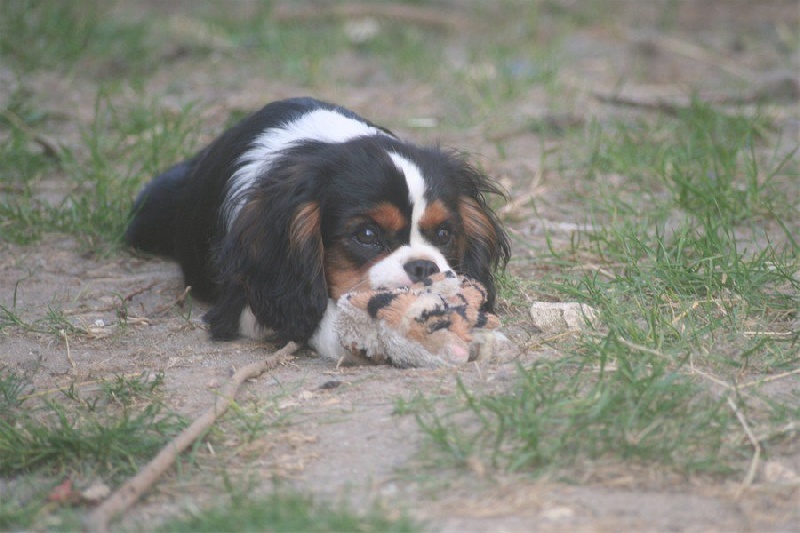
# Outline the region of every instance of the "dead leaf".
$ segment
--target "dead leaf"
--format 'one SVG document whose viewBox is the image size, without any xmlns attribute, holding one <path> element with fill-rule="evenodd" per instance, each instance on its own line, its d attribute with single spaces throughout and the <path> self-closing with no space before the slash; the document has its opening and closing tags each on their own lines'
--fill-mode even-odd
<svg viewBox="0 0 800 533">
<path fill-rule="evenodd" d="M 73 490 L 73 484 L 71 479 L 68 478 L 61 483 L 53 488 L 48 495 L 47 500 L 52 502 L 63 503 L 72 503 L 77 502 L 80 498 L 80 494 Z"/>
</svg>

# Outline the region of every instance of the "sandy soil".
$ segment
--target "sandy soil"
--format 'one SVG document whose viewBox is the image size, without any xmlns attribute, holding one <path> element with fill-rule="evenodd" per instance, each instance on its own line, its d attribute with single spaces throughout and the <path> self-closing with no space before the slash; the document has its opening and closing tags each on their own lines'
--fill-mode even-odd
<svg viewBox="0 0 800 533">
<path fill-rule="evenodd" d="M 572 531 L 576 530 L 787 531 L 799 520 L 796 489 L 760 483 L 737 499 L 738 482 L 678 478 L 652 468 L 593 465 L 587 484 L 569 485 L 552 480 L 490 474 L 478 463 L 468 471 L 430 472 L 420 458 L 427 442 L 413 417 L 393 415 L 397 398 L 412 400 L 416 395 L 447 396 L 455 393 L 457 375 L 471 391 L 503 391 L 513 383 L 515 362 L 487 361 L 456 369 L 398 369 L 382 366 L 340 368 L 304 349 L 293 362 L 245 385 L 237 398 L 240 404 L 270 413 L 267 419 L 285 417 L 286 422 L 243 448 L 237 438 L 223 439 L 214 452 L 221 458 L 217 463 L 207 449 L 199 452 L 200 470 L 184 476 L 168 475 L 149 496 L 126 515 L 123 524 L 147 524 L 179 511 L 215 501 L 213 470 L 223 468 L 236 479 L 253 483 L 254 491 L 265 490 L 275 477 L 321 497 L 349 501 L 357 509 L 367 510 L 376 500 L 389 509 L 408 511 L 437 531 Z M 70 239 L 54 239 L 45 246 L 8 248 L 0 267 L 0 291 L 7 295 L 16 289 L 18 309 L 24 309 L 23 318 L 40 317 L 47 306 L 64 309 L 71 322 L 89 330 L 91 334 L 68 336 L 69 345 L 52 334 L 12 333 L 1 338 L 3 361 L 31 375 L 37 390 L 150 371 L 165 373 L 164 396 L 169 407 L 192 418 L 212 404 L 216 391 L 238 367 L 258 360 L 275 347 L 247 341 L 220 344 L 210 342 L 199 318 L 206 307 L 195 303 L 191 311 L 174 307 L 182 292 L 179 273 L 172 263 L 127 256 L 104 261 L 78 256 Z M 521 355 L 522 364 L 558 355 L 551 350 L 543 349 Z M 116 315 L 120 300 L 128 298 L 128 325 L 122 325 Z"/>
<path fill-rule="evenodd" d="M 595 464 L 592 478 L 579 485 L 487 473 L 478 463 L 470 472 L 430 473 L 419 459 L 426 441 L 412 416 L 393 416 L 396 398 L 454 394 L 457 375 L 472 389 L 487 392 L 503 390 L 512 385 L 515 361 L 486 361 L 457 369 L 401 370 L 388 367 L 338 367 L 305 349 L 293 362 L 247 384 L 238 396 L 240 403 L 253 402 L 286 421 L 264 438 L 226 459 L 225 469 L 257 480 L 254 491 L 268 487 L 275 476 L 321 497 L 345 498 L 358 508 L 367 508 L 377 499 L 389 509 L 406 509 L 438 531 L 578 531 L 660 530 L 693 531 L 788 531 L 800 525 L 800 492 L 759 482 L 740 496 L 738 480 L 677 479 L 656 471 L 633 466 L 607 472 Z M 181 309 L 174 305 L 183 290 L 178 268 L 171 263 L 126 253 L 109 258 L 84 257 L 70 237 L 52 236 L 32 247 L 0 243 L 0 303 L 10 304 L 13 297 L 23 320 L 44 317 L 48 306 L 62 310 L 70 321 L 89 330 L 91 334 L 68 336 L 69 350 L 62 337 L 10 329 L 0 335 L 1 362 L 30 373 L 38 390 L 122 374 L 164 372 L 165 396 L 170 407 L 190 417 L 204 410 L 233 369 L 257 360 L 274 347 L 248 341 L 211 343 L 199 319 L 206 308 L 200 303 Z M 565 47 L 569 59 L 558 75 L 574 89 L 576 106 L 556 115 L 549 111 L 546 91 L 534 89 L 515 103 L 517 115 L 582 121 L 621 112 L 592 99 L 591 92 L 611 92 L 619 79 L 632 79 L 621 92 L 639 99 L 687 95 L 686 86 L 717 90 L 734 68 L 753 76 L 744 92 L 757 89 L 782 72 L 769 45 L 748 45 L 744 52 L 732 52 L 728 41 L 734 34 L 719 29 L 728 16 L 756 38 L 783 20 L 796 23 L 796 3 L 786 2 L 734 16 L 714 2 L 714 25 L 704 25 L 710 14 L 689 1 L 679 15 L 684 33 L 717 47 L 721 63 L 710 65 L 707 57 L 693 57 L 659 34 L 639 29 L 638 20 L 647 20 L 646 8 L 615 30 L 591 26 L 571 36 Z M 548 168 L 541 168 L 541 142 L 512 118 L 475 130 L 444 133 L 440 141 L 471 152 L 518 197 L 531 193 L 540 198 L 538 218 L 521 206 L 506 215 L 515 236 L 529 243 L 527 254 L 544 248 L 544 227 L 564 242 L 580 226 Z M 217 131 L 231 109 L 256 109 L 266 100 L 308 93 L 309 89 L 258 76 L 242 76 L 241 66 L 212 60 L 201 70 L 194 64 L 174 64 L 157 72 L 148 90 L 155 95 L 175 82 L 188 89 L 163 97 L 164 106 L 198 100 L 209 136 Z M 370 82 L 357 90 L 344 86 L 314 89 L 315 95 L 357 109 L 364 117 L 378 117 L 399 133 L 422 142 L 434 139 L 431 133 L 407 126 L 414 117 L 440 117 L 447 113 L 449 103 L 430 86 L 380 82 L 379 66 L 364 58 L 341 57 L 338 64 Z M 126 515 L 124 524 L 143 524 L 175 511 L 215 500 L 215 488 L 202 483 L 208 471 L 185 476 L 169 475 L 149 497 Z M 42 74 L 33 82 L 57 88 L 61 96 L 49 103 L 76 123 L 91 116 L 93 93 L 90 81 Z M 542 357 L 558 357 L 551 349 L 524 350 L 519 360 L 524 365 Z M 506 331 L 512 339 L 523 344 L 530 331 L 522 324 Z M 492 149 L 491 137 L 505 134 L 505 151 L 502 157 Z M 797 138 L 798 124 L 789 118 L 783 124 L 789 137 Z M 204 464 L 214 464 L 210 451 L 204 451 Z M 74 129 L 66 120 L 63 134 Z M 217 454 L 224 457 L 225 440 Z M 339 381 L 335 389 L 322 385 Z"/>
</svg>

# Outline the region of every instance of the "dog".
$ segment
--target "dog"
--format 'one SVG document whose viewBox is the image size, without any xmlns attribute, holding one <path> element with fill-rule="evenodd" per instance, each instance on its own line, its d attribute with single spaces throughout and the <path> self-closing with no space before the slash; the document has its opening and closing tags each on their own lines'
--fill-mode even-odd
<svg viewBox="0 0 800 533">
<path fill-rule="evenodd" d="M 510 260 L 509 237 L 487 201 L 487 195 L 503 195 L 500 187 L 457 152 L 409 143 L 342 107 L 307 97 L 272 102 L 238 123 L 191 158 L 173 166 L 146 184 L 135 200 L 125 240 L 132 248 L 173 259 L 181 265 L 185 282 L 194 296 L 213 304 L 205 316 L 213 340 L 231 340 L 241 336 L 307 343 L 321 355 L 336 359 L 345 354 L 335 331 L 336 300 L 350 291 L 408 286 L 437 272 L 451 270 L 479 281 L 487 291 L 486 310 L 491 311 L 496 297 L 495 272 Z"/>
</svg>

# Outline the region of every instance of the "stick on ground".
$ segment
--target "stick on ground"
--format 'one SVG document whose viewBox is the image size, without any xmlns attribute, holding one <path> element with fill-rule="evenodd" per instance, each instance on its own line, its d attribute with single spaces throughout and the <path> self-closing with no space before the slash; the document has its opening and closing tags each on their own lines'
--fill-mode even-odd
<svg viewBox="0 0 800 533">
<path fill-rule="evenodd" d="M 108 527 L 113 518 L 127 510 L 148 490 L 175 461 L 178 455 L 204 434 L 227 409 L 235 397 L 241 384 L 246 380 L 254 378 L 271 369 L 288 361 L 299 347 L 296 343 L 290 342 L 266 359 L 243 367 L 236 371 L 216 399 L 213 405 L 158 453 L 146 466 L 119 488 L 116 492 L 89 515 L 84 525 L 84 529 L 91 532 L 104 533 L 108 531 Z"/>
</svg>

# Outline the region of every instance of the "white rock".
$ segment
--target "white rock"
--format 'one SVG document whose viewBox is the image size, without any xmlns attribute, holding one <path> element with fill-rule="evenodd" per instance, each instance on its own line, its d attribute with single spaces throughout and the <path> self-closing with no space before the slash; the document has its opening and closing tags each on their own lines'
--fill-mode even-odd
<svg viewBox="0 0 800 533">
<path fill-rule="evenodd" d="M 81 497 L 85 502 L 92 503 L 97 503 L 106 499 L 111 493 L 110 488 L 102 482 L 97 481 L 84 490 L 80 493 Z"/>
<path fill-rule="evenodd" d="M 548 334 L 561 332 L 569 330 L 580 330 L 597 323 L 597 312 L 591 307 L 585 304 L 574 302 L 536 302 L 531 306 L 530 314 L 533 324 L 543 332 Z"/>
<path fill-rule="evenodd" d="M 790 468 L 777 461 L 767 461 L 763 467 L 763 473 L 764 481 L 770 484 L 781 485 L 800 485 L 800 476 Z"/>
<path fill-rule="evenodd" d="M 540 514 L 540 517 L 547 520 L 561 520 L 573 518 L 575 516 L 575 512 L 572 508 L 565 506 L 558 506 L 543 510 Z"/>
</svg>

